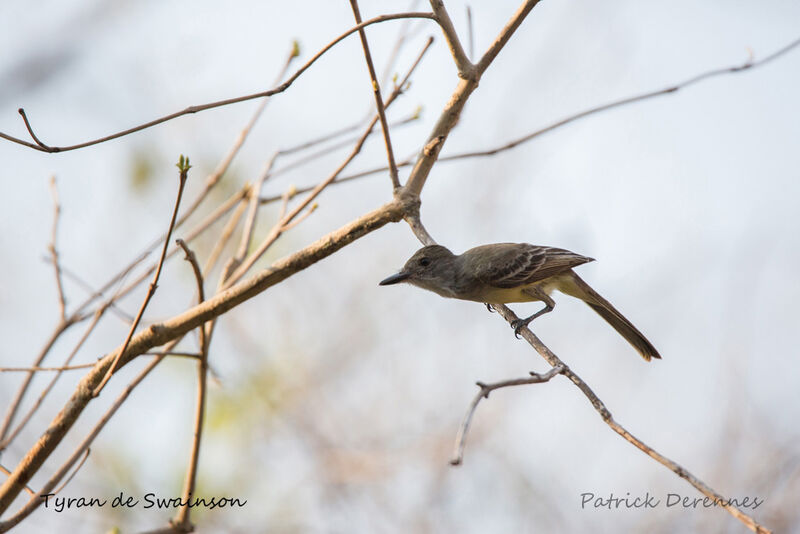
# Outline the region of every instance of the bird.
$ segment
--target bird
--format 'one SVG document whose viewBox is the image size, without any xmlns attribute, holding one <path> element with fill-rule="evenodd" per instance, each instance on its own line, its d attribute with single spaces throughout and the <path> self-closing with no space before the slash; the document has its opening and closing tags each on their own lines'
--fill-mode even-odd
<svg viewBox="0 0 800 534">
<path fill-rule="evenodd" d="M 599 294 L 573 271 L 574 267 L 590 262 L 595 259 L 560 248 L 522 243 L 498 243 L 473 247 L 458 256 L 442 245 L 425 246 L 412 255 L 400 271 L 379 282 L 382 287 L 403 282 L 434 292 L 443 297 L 485 303 L 490 310 L 492 304 L 541 301 L 545 307 L 527 318 L 514 320 L 511 325 L 518 338 L 521 329 L 536 318 L 553 310 L 556 302 L 549 296 L 555 290 L 583 301 L 606 321 L 647 361 L 661 358 L 660 354 L 642 333 L 609 302 Z"/>
</svg>

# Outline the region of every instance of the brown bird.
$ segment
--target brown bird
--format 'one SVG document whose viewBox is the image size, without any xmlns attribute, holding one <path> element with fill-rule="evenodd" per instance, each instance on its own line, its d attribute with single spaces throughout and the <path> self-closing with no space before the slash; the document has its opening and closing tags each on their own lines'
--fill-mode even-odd
<svg viewBox="0 0 800 534">
<path fill-rule="evenodd" d="M 512 322 L 516 335 L 535 318 L 553 310 L 555 303 L 550 294 L 556 290 L 584 301 L 632 345 L 646 361 L 661 357 L 656 349 L 635 326 L 573 271 L 573 267 L 595 260 L 564 249 L 520 243 L 500 243 L 475 247 L 457 256 L 443 246 L 434 245 L 421 248 L 407 261 L 401 271 L 381 281 L 380 286 L 404 282 L 432 291 L 444 297 L 481 302 L 491 305 L 518 302 L 543 301 L 546 307 L 529 317 Z"/>
</svg>

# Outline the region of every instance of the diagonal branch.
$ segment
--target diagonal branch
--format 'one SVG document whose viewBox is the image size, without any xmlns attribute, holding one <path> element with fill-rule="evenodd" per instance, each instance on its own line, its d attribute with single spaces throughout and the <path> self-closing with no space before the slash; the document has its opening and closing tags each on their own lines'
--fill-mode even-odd
<svg viewBox="0 0 800 534">
<path fill-rule="evenodd" d="M 234 104 L 246 101 L 270 96 L 283 92 L 313 64 L 323 55 L 341 41 L 350 35 L 370 25 L 391 20 L 416 18 L 436 20 L 432 13 L 424 12 L 409 12 L 384 15 L 365 21 L 348 30 L 329 43 L 299 69 L 284 83 L 273 89 L 252 94 L 200 105 L 189 106 L 183 110 L 161 117 L 140 125 L 97 139 L 69 146 L 48 146 L 37 138 L 23 109 L 19 109 L 29 133 L 34 143 L 0 132 L 0 138 L 40 151 L 51 153 L 75 150 L 102 143 L 140 131 L 185 115 L 192 114 L 215 108 Z"/>
<path fill-rule="evenodd" d="M 53 200 L 53 206 L 54 214 L 51 237 L 51 242 L 48 248 L 51 255 L 54 268 L 59 302 L 59 308 L 60 320 L 63 324 L 67 320 L 66 313 L 66 301 L 63 286 L 62 277 L 62 273 L 57 246 L 57 233 L 61 210 L 55 176 L 50 179 L 50 184 Z"/>
<path fill-rule="evenodd" d="M 359 35 L 370 77 L 378 115 L 380 121 L 386 148 L 390 177 L 392 183 L 393 189 L 398 189 L 400 186 L 397 167 L 395 163 L 394 155 L 387 121 L 379 83 L 375 71 L 367 39 L 365 29 L 359 28 Z M 358 6 L 357 0 L 350 0 L 351 7 L 357 24 L 361 23 L 361 17 Z"/>
<path fill-rule="evenodd" d="M 451 19 L 446 9 L 442 0 L 430 0 L 430 4 L 439 25 L 443 33 L 457 68 L 459 78 L 464 79 L 471 79 L 477 74 L 475 65 L 471 63 L 464 50 Z M 470 33 L 470 43 L 471 41 L 471 31 Z"/>
<path fill-rule="evenodd" d="M 206 388 L 208 369 L 208 345 L 204 325 L 199 326 L 200 348 L 201 357 L 198 362 L 198 386 L 192 446 L 183 491 L 181 497 L 181 502 L 188 503 L 195 488 L 197 470 L 199 459 L 199 452 L 203 427 L 206 398 Z M 185 251 L 185 259 L 191 263 L 198 290 L 198 304 L 202 304 L 205 299 L 202 271 L 193 252 L 188 247 L 184 241 L 178 239 L 177 244 Z M 190 519 L 190 506 L 182 505 L 175 518 L 170 522 L 173 527 L 185 532 L 189 532 L 193 530 Z"/>
<path fill-rule="evenodd" d="M 496 56 L 535 5 L 540 0 L 526 0 L 511 18 L 489 49 L 475 67 L 473 76 L 461 79 L 442 112 L 429 137 L 423 150 L 413 168 L 402 193 L 419 197 L 432 168 L 449 134 L 456 125 L 467 101 L 472 92 L 477 88 L 480 78 Z"/>
<path fill-rule="evenodd" d="M 526 327 L 520 330 L 522 337 L 553 367 L 563 367 L 562 374 L 568 378 L 587 398 L 606 424 L 627 441 L 689 483 L 701 493 L 717 503 L 753 531 L 760 534 L 766 534 L 772 531 L 757 522 L 700 479 L 678 464 L 660 453 L 640 440 L 613 419 L 612 415 L 600 398 L 596 395 L 587 383 L 573 371 L 538 338 L 531 330 Z M 505 305 L 492 305 L 508 323 L 518 319 L 516 315 Z"/>
<path fill-rule="evenodd" d="M 121 346 L 98 361 L 97 365 L 81 380 L 65 406 L 0 487 L 0 515 L 5 511 L 62 440 L 93 397 L 93 392 L 110 368 L 113 361 L 117 361 L 119 369 L 137 356 L 181 336 L 314 264 L 353 242 L 391 222 L 402 220 L 406 212 L 416 205 L 416 200 L 400 197 L 377 209 L 362 216 L 304 248 L 204 302 L 160 324 L 154 324 L 134 336 L 127 345 Z"/>
<path fill-rule="evenodd" d="M 178 165 L 179 171 L 179 184 L 178 191 L 172 215 L 159 262 L 150 285 L 146 296 L 129 330 L 122 349 L 109 367 L 106 374 L 99 384 L 94 390 L 92 394 L 96 397 L 100 392 L 118 367 L 120 354 L 122 354 L 133 336 L 152 297 L 155 293 L 160 275 L 170 242 L 170 237 L 175 224 L 183 192 L 188 176 L 188 172 L 191 167 L 189 163 L 189 158 L 185 158 L 181 154 Z"/>
<path fill-rule="evenodd" d="M 481 382 L 475 383 L 479 386 L 480 390 L 473 399 L 459 429 L 456 439 L 456 446 L 453 457 L 450 461 L 451 465 L 459 465 L 462 463 L 466 439 L 472 419 L 479 403 L 484 398 L 488 399 L 490 393 L 497 389 L 514 386 L 548 382 L 552 378 L 566 369 L 562 366 L 556 366 L 542 374 L 531 372 L 529 377 L 506 380 L 488 384 Z"/>
</svg>

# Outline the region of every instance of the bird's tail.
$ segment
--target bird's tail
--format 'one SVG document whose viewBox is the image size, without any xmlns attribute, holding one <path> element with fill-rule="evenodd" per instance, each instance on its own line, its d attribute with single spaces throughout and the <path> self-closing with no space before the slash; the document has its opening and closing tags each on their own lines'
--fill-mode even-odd
<svg viewBox="0 0 800 534">
<path fill-rule="evenodd" d="M 559 291 L 582 300 L 604 319 L 637 350 L 646 361 L 650 361 L 652 358 L 661 359 L 661 357 L 655 348 L 638 329 L 604 298 L 593 289 L 574 272 L 569 270 L 568 275 L 564 277 L 564 283 L 560 284 Z"/>
</svg>

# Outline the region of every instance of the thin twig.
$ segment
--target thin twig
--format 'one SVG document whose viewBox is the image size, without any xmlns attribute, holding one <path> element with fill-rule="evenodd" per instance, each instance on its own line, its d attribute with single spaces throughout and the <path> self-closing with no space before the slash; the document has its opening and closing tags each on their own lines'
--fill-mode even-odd
<svg viewBox="0 0 800 534">
<path fill-rule="evenodd" d="M 480 390 L 473 399 L 467 412 L 460 426 L 456 437 L 454 453 L 453 457 L 450 462 L 452 466 L 462 464 L 467 435 L 475 412 L 480 401 L 485 398 L 488 399 L 490 393 L 497 389 L 513 386 L 547 382 L 556 375 L 564 371 L 564 366 L 557 366 L 542 374 L 531 372 L 529 377 L 524 378 L 512 379 L 488 384 L 481 382 L 476 382 Z"/>
<path fill-rule="evenodd" d="M 200 339 L 200 347 L 201 357 L 198 362 L 198 385 L 194 428 L 192 446 L 181 501 L 187 503 L 194 492 L 201 440 L 206 399 L 206 395 L 208 347 L 204 325 L 198 327 Z M 198 296 L 198 306 L 205 301 L 202 272 L 194 254 L 182 240 L 178 239 L 177 243 L 185 252 L 185 259 L 191 263 L 197 286 Z M 190 506 L 181 506 L 175 518 L 169 524 L 186 532 L 193 530 L 190 519 Z M 257 201 L 257 192 L 254 197 Z"/>
<path fill-rule="evenodd" d="M 27 485 L 25 485 L 24 490 L 30 495 L 34 495 L 37 493 Z M 6 468 L 0 464 L 0 472 L 1 472 L 6 475 L 11 475 L 11 472 Z"/>
<path fill-rule="evenodd" d="M 376 114 L 366 128 L 354 147 L 345 159 L 332 174 L 315 186 L 303 200 L 288 214 L 280 217 L 278 221 L 257 249 L 250 256 L 234 269 L 230 276 L 224 277 L 224 284 L 222 289 L 229 287 L 241 279 L 252 266 L 281 235 L 285 230 L 286 225 L 290 224 L 326 187 L 330 185 L 360 152 L 365 142 L 370 135 L 380 116 Z M 402 92 L 403 88 L 432 44 L 434 38 L 429 38 L 421 51 L 399 84 L 394 89 L 384 104 L 387 109 Z"/>
<path fill-rule="evenodd" d="M 522 3 L 518 9 L 512 16 L 489 48 L 484 54 L 475 66 L 479 76 L 483 74 L 512 36 L 533 8 L 538 4 L 540 0 L 527 0 Z"/>
<path fill-rule="evenodd" d="M 388 57 L 383 71 L 381 77 L 381 85 L 385 86 L 389 81 L 395 64 L 399 55 L 407 41 L 408 41 L 413 33 L 408 30 L 415 21 L 412 19 L 408 19 L 401 24 L 399 29 L 397 38 L 391 51 Z M 419 0 L 412 0 L 409 4 L 407 11 L 411 12 L 416 10 Z M 372 114 L 372 105 L 367 113 L 360 123 L 365 122 L 371 118 Z"/>
<path fill-rule="evenodd" d="M 320 149 L 288 163 L 272 172 L 271 177 L 276 177 L 328 154 L 347 146 L 351 145 L 358 140 L 358 136 L 352 136 Z M 417 121 L 420 117 L 420 113 L 416 110 L 404 118 L 398 120 L 390 123 L 390 128 L 397 128 L 411 123 Z M 282 149 L 278 154 L 282 156 L 286 154 Z M 385 166 L 383 171 L 388 171 L 389 167 Z"/>
<path fill-rule="evenodd" d="M 153 279 L 150 284 L 147 294 L 129 330 L 126 338 L 123 347 L 127 347 L 131 340 L 149 302 L 156 291 L 157 285 L 169 245 L 169 239 L 175 224 L 183 192 L 188 176 L 188 172 L 191 167 L 189 163 L 189 158 L 185 158 L 181 156 L 177 165 L 179 169 L 179 181 L 178 192 L 163 248 Z M 106 374 L 97 387 L 93 391 L 93 396 L 97 396 L 115 371 L 119 362 L 119 357 L 124 351 L 124 349 L 118 353 L 117 358 L 113 361 Z"/>
<path fill-rule="evenodd" d="M 580 119 L 605 111 L 656 97 L 675 93 L 682 89 L 714 77 L 738 73 L 761 66 L 800 46 L 800 38 L 767 56 L 763 59 L 755 61 L 749 59 L 743 64 L 706 71 L 678 83 L 656 90 L 624 98 L 605 104 L 590 108 L 571 115 L 542 128 L 497 147 L 489 149 L 443 156 L 438 160 L 447 161 L 476 157 L 490 156 L 517 146 L 560 127 Z"/>
<path fill-rule="evenodd" d="M 384 106 L 379 83 L 375 71 L 367 39 L 365 30 L 361 27 L 359 34 L 372 85 L 373 93 L 376 105 L 377 112 L 379 117 L 384 138 L 390 177 L 392 184 L 394 190 L 400 187 L 398 172 L 395 162 L 388 124 L 386 119 Z M 350 0 L 350 4 L 357 24 L 361 23 L 361 17 L 358 6 L 357 0 Z"/>
<path fill-rule="evenodd" d="M 51 237 L 51 242 L 48 248 L 52 258 L 52 262 L 54 267 L 59 304 L 59 312 L 61 322 L 66 322 L 66 301 L 63 287 L 61 269 L 57 247 L 57 234 L 61 210 L 55 176 L 51 176 L 50 185 L 53 201 L 53 207 L 54 213 Z"/>
<path fill-rule="evenodd" d="M 265 165 L 265 167 L 256 182 L 251 188 L 249 194 L 249 210 L 245 221 L 239 249 L 234 257 L 240 262 L 245 256 L 250 247 L 255 228 L 259 205 L 259 199 L 264 182 L 270 177 L 272 168 L 279 153 L 274 152 Z"/>
<path fill-rule="evenodd" d="M 19 109 L 29 133 L 34 143 L 0 132 L 0 138 L 37 150 L 48 153 L 69 151 L 83 148 L 105 142 L 149 128 L 185 115 L 196 113 L 219 107 L 226 106 L 246 101 L 270 96 L 281 93 L 290 87 L 297 78 L 301 75 L 324 54 L 345 38 L 367 26 L 392 20 L 415 18 L 435 20 L 434 14 L 426 12 L 412 12 L 383 15 L 363 22 L 346 31 L 329 43 L 299 69 L 285 82 L 273 89 L 256 93 L 201 105 L 190 106 L 182 110 L 125 130 L 97 139 L 69 146 L 49 146 L 40 141 L 35 135 L 28 119 L 23 109 Z"/>
<path fill-rule="evenodd" d="M 598 113 L 658 96 L 664 96 L 678 91 L 688 86 L 713 77 L 737 73 L 760 66 L 786 53 L 800 45 L 800 40 L 796 40 L 765 57 L 763 60 L 749 61 L 741 65 L 722 68 L 699 74 L 679 83 L 654 91 L 628 97 L 609 103 L 587 109 L 559 120 L 545 127 L 493 148 L 440 156 L 436 161 L 443 162 L 448 162 L 471 158 L 492 156 L 514 148 L 544 134 L 578 120 Z M 388 166 L 380 166 L 349 175 L 338 177 L 332 185 L 343 183 L 388 171 Z M 261 204 L 274 202 L 281 199 L 279 195 L 261 198 Z M 411 166 L 414 162 L 408 158 L 396 163 L 399 168 Z M 308 192 L 314 187 L 298 188 L 298 193 Z"/>
<path fill-rule="evenodd" d="M 499 52 L 539 0 L 526 0 L 514 14 L 479 62 L 467 73 L 461 72 L 467 67 L 463 65 L 459 66 L 460 81 L 444 108 L 410 174 L 401 194 L 418 198 L 445 142 L 449 134 L 456 125 L 470 95 L 477 87 L 481 77 Z M 447 16 L 443 6 L 436 0 L 431 0 L 431 5 L 436 7 L 436 16 L 445 33 L 457 64 L 465 62 L 463 51 L 456 39 L 455 32 L 448 34 L 442 22 Z"/>
<path fill-rule="evenodd" d="M 102 315 L 118 300 L 130 292 L 155 271 L 158 265 L 154 263 L 135 280 L 100 304 L 93 314 L 85 316 L 80 315 L 84 309 L 110 289 L 112 285 L 120 281 L 139 263 L 146 258 L 150 251 L 147 250 L 87 299 L 68 317 L 67 322 L 59 324 L 33 363 L 33 367 L 39 366 L 51 349 L 54 343 L 69 326 L 82 321 L 84 317 L 93 317 L 93 321 L 72 351 L 64 365 L 69 362 L 92 331 Z M 8 445 L 41 405 L 43 398 L 41 394 L 23 420 L 9 437 L 5 437 L 33 376 L 30 372 L 22 383 L 6 413 L 0 433 L 0 452 Z M 195 239 L 246 197 L 249 186 L 245 186 L 229 198 L 203 219 L 185 238 L 188 243 Z M 57 375 L 43 392 L 44 396 L 50 391 L 58 377 Z M 174 246 L 167 255 L 168 259 L 181 248 Z M 68 273 L 62 266 L 63 274 Z"/>
<path fill-rule="evenodd" d="M 61 492 L 75 476 L 84 464 L 90 454 L 91 450 L 88 446 L 85 451 L 84 455 L 77 465 L 73 471 L 61 485 L 52 492 L 53 494 L 57 494 Z"/>
<path fill-rule="evenodd" d="M 270 99 L 264 98 L 238 136 L 225 156 L 210 175 L 206 177 L 202 190 L 188 207 L 184 211 L 175 224 L 177 230 L 195 211 L 226 172 L 263 112 Z M 166 235 L 162 234 L 149 245 L 145 249 L 132 263 L 113 277 L 91 298 L 77 308 L 81 311 L 121 279 L 160 245 L 168 240 Z M 218 219 L 226 213 L 247 193 L 248 189 L 244 188 L 219 206 L 191 231 L 186 237 L 186 241 L 190 242 Z M 292 47 L 283 66 L 274 80 L 275 85 L 282 80 L 293 60 L 297 57 L 299 52 L 295 42 Z M 147 278 L 155 269 L 155 264 L 126 290 L 120 292 L 119 297 L 123 296 Z M 174 247 L 170 252 L 169 257 L 177 252 L 178 248 Z"/>
<path fill-rule="evenodd" d="M 193 359 L 198 359 L 201 357 L 201 353 L 166 350 L 167 351 L 146 352 L 141 355 L 144 356 L 171 356 L 188 358 Z"/>
<path fill-rule="evenodd" d="M 93 367 L 97 362 L 92 363 L 70 365 L 66 365 L 58 367 L 0 367 L 0 372 L 30 372 L 53 371 L 66 371 L 82 369 Z"/>
<path fill-rule="evenodd" d="M 301 223 L 311 215 L 319 207 L 318 203 L 313 203 L 308 209 L 292 221 L 283 226 L 283 232 L 287 231 L 293 228 Z"/>
<path fill-rule="evenodd" d="M 206 276 L 214 267 L 226 245 L 227 245 L 241 218 L 249 204 L 243 199 L 229 219 L 209 255 L 204 266 L 203 271 Z"/>
<path fill-rule="evenodd" d="M 474 42 L 473 21 L 471 7 L 466 5 L 466 11 L 468 31 L 469 55 L 470 58 L 474 57 Z"/>
<path fill-rule="evenodd" d="M 10 427 L 13 422 L 26 391 L 33 378 L 33 372 L 29 372 L 22 382 L 5 414 L 2 426 L 0 428 L 0 451 L 4 450 L 10 440 L 7 436 Z M 34 362 L 34 367 L 40 365 L 46 355 L 50 350 L 62 332 L 68 327 L 67 323 L 61 322 L 57 326 L 44 346 L 41 350 Z"/>
<path fill-rule="evenodd" d="M 44 501 L 43 496 L 50 493 L 69 471 L 91 445 L 93 441 L 138 384 L 163 360 L 164 356 L 156 358 L 148 364 L 130 384 L 125 388 L 112 405 L 70 456 L 59 468 L 43 486 L 18 512 L 4 521 L 0 521 L 0 532 L 5 532 L 17 525 L 39 507 Z M 87 390 L 87 396 L 91 399 L 91 390 Z M 17 471 L 10 475 L 11 479 Z"/>
<path fill-rule="evenodd" d="M 465 80 L 472 79 L 480 74 L 476 72 L 475 67 L 466 55 L 456 31 L 442 0 L 430 0 L 430 4 L 445 38 L 452 55 L 457 68 L 459 77 Z"/>
<path fill-rule="evenodd" d="M 9 445 L 28 423 L 39 408 L 43 403 L 45 398 L 53 388 L 61 375 L 61 371 L 57 371 L 57 373 L 40 393 L 32 405 L 17 425 L 0 444 L 0 450 L 4 449 Z M 94 314 L 92 320 L 78 341 L 62 364 L 64 367 L 68 366 L 95 328 L 107 308 L 101 306 Z M 24 392 L 28 383 L 33 375 L 32 371 L 29 373 L 23 386 L 18 393 Z M 39 358 L 32 369 L 35 369 L 41 361 Z"/>
<path fill-rule="evenodd" d="M 584 380 L 573 371 L 559 358 L 528 328 L 524 327 L 519 331 L 522 337 L 554 368 L 563 367 L 562 374 L 568 378 L 587 398 L 606 424 L 627 441 L 689 483 L 704 495 L 712 499 L 749 528 L 755 532 L 765 534 L 771 531 L 757 522 L 734 505 L 700 479 L 678 464 L 647 445 L 614 420 L 610 411 Z M 494 309 L 509 323 L 518 319 L 516 315 L 505 305 L 493 305 Z"/>
<path fill-rule="evenodd" d="M 79 275 L 67 267 L 63 263 L 59 266 L 63 278 L 70 280 L 94 298 L 99 298 L 104 295 L 93 287 Z M 130 324 L 134 319 L 133 315 L 128 313 L 113 301 L 107 304 L 108 309 L 120 318 L 125 324 Z M 50 256 L 44 256 L 43 260 L 51 264 L 54 259 Z M 75 323 L 82 322 L 78 318 Z M 87 319 L 91 314 L 86 316 Z"/>
<path fill-rule="evenodd" d="M 211 320 L 336 252 L 356 240 L 390 223 L 401 220 L 405 212 L 418 203 L 412 198 L 397 198 L 387 204 L 356 219 L 243 281 L 231 287 L 224 292 L 160 324 L 154 324 L 136 334 L 126 346 L 121 346 L 99 360 L 97 366 L 83 377 L 68 401 L 40 437 L 35 446 L 28 450 L 13 472 L 0 486 L 0 515 L 7 510 L 24 486 L 50 456 L 72 427 L 79 416 L 93 399 L 92 392 L 107 373 L 113 361 L 118 361 L 120 368 L 139 355 L 173 340 L 178 339 L 198 326 Z M 0 522 L 0 532 L 4 524 Z"/>
</svg>

